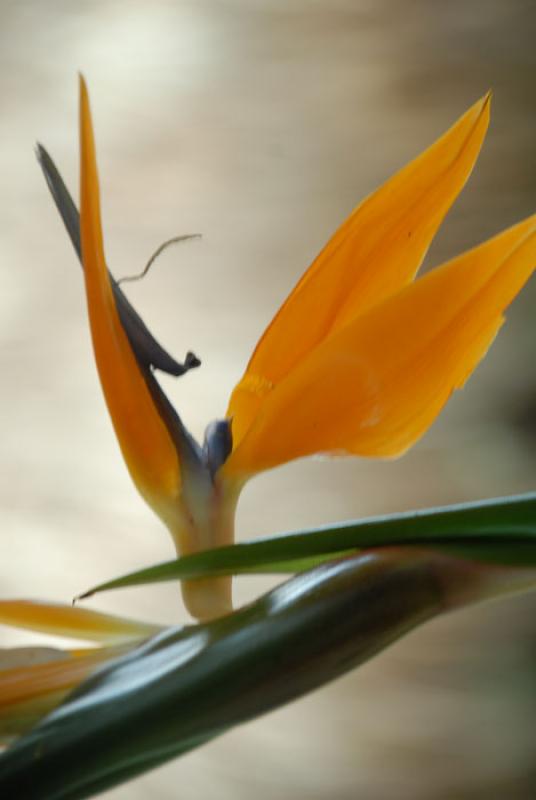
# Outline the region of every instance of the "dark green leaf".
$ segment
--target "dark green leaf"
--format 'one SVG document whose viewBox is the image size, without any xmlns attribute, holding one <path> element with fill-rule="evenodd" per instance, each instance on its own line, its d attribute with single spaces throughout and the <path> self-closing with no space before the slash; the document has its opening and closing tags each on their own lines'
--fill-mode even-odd
<svg viewBox="0 0 536 800">
<path fill-rule="evenodd" d="M 246 608 L 208 624 L 167 630 L 89 679 L 61 706 L 0 758 L 0 797 L 30 800 L 78 800 L 113 786 L 193 748 L 239 724 L 317 688 L 368 659 L 414 627 L 445 610 L 474 600 L 536 585 L 536 571 L 494 569 L 416 548 L 389 548 L 327 564 L 293 578 Z"/>
<path fill-rule="evenodd" d="M 217 575 L 234 574 L 296 572 L 361 549 L 399 544 L 432 546 L 449 549 L 462 542 L 465 556 L 511 565 L 536 564 L 536 492 L 525 495 L 360 520 L 278 536 L 211 550 L 156 565 L 98 585 L 81 596 L 85 597 L 100 591 L 150 583 Z"/>
</svg>

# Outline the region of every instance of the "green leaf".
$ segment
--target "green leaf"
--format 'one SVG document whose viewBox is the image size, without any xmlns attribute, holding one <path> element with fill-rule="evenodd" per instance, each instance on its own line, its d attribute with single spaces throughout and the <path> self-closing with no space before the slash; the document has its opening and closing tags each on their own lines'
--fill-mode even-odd
<svg viewBox="0 0 536 800">
<path fill-rule="evenodd" d="M 251 605 L 211 623 L 164 631 L 87 680 L 67 701 L 0 757 L 0 797 L 30 800 L 78 800 L 102 791 L 202 744 L 233 727 L 311 691 L 369 659 L 405 633 L 443 611 L 481 599 L 536 586 L 536 570 L 504 569 L 474 564 L 420 548 L 400 547 L 373 551 L 324 565 L 292 578 Z"/>
<path fill-rule="evenodd" d="M 219 575 L 261 573 L 294 573 L 361 549 L 390 546 L 394 544 L 433 546 L 455 552 L 459 543 L 463 544 L 463 554 L 473 558 L 511 565 L 536 564 L 536 493 L 347 522 L 258 540 L 210 550 L 163 563 L 102 583 L 82 594 L 81 598 L 106 590 L 151 583 Z"/>
</svg>

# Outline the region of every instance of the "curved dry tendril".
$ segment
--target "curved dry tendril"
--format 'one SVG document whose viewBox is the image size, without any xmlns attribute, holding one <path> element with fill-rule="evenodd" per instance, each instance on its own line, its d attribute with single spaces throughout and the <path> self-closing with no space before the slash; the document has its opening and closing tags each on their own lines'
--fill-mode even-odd
<svg viewBox="0 0 536 800">
<path fill-rule="evenodd" d="M 154 262 L 168 246 L 189 240 L 201 238 L 201 234 L 187 234 L 170 238 L 161 244 L 151 256 L 143 270 L 137 274 L 123 277 L 117 281 L 118 286 L 126 282 L 134 282 L 140 280 L 146 276 Z"/>
</svg>

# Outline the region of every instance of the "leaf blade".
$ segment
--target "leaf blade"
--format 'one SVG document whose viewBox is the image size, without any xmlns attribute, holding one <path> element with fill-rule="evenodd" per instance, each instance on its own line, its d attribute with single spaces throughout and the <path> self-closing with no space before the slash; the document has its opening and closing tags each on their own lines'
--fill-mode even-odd
<svg viewBox="0 0 536 800">
<path fill-rule="evenodd" d="M 486 598 L 536 586 L 536 571 L 486 568 L 417 548 L 391 548 L 331 563 L 295 577 L 243 609 L 207 624 L 165 631 L 86 681 L 66 702 L 0 758 L 0 791 L 7 797 L 23 797 L 27 800 L 77 800 L 119 783 L 204 743 L 233 727 L 307 693 L 369 659 L 405 633 L 442 612 Z"/>
<path fill-rule="evenodd" d="M 342 556 L 352 550 L 397 544 L 453 547 L 459 542 L 478 548 L 481 558 L 502 540 L 504 559 L 514 559 L 504 563 L 523 563 L 520 550 L 516 561 L 516 548 L 527 544 L 524 557 L 532 555 L 532 542 L 536 542 L 536 492 L 523 495 L 391 515 L 327 526 L 206 551 L 156 565 L 98 585 L 83 593 L 80 598 L 87 597 L 100 591 L 179 579 L 190 579 L 214 575 L 245 574 L 253 572 L 284 572 L 303 561 L 306 569 L 323 560 Z"/>
</svg>

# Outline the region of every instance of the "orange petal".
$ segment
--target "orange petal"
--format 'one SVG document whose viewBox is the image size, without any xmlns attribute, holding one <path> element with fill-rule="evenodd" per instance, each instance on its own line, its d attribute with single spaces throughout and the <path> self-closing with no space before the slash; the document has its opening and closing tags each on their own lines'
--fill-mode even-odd
<svg viewBox="0 0 536 800">
<path fill-rule="evenodd" d="M 369 308 L 396 292 L 413 279 L 442 220 L 467 180 L 480 150 L 489 120 L 489 94 L 467 111 L 452 128 L 416 159 L 395 175 L 356 208 L 319 255 L 291 293 L 260 340 L 243 377 L 231 397 L 228 416 L 233 418 L 233 436 L 237 445 L 262 406 L 265 397 L 319 343 Z"/>
<path fill-rule="evenodd" d="M 87 88 L 81 76 L 80 83 L 81 208 L 81 241 L 89 318 L 96 361 L 105 398 L 120 446 L 129 471 L 139 491 L 157 512 L 160 505 L 178 496 L 180 485 L 180 468 L 177 453 L 168 429 L 159 414 L 143 373 L 140 369 L 119 319 L 105 262 L 101 224 L 99 190 L 94 141 Z"/>
<path fill-rule="evenodd" d="M 70 691 L 90 675 L 105 662 L 117 657 L 125 652 L 125 648 L 105 647 L 86 651 L 73 658 L 69 652 L 64 652 L 64 657 L 44 663 L 0 671 L 0 744 L 8 743 L 12 738 L 23 733 L 61 702 Z"/>
<path fill-rule="evenodd" d="M 159 626 L 68 605 L 22 600 L 1 600 L 0 605 L 0 624 L 8 625 L 40 632 L 87 641 L 94 641 L 104 643 L 117 643 L 145 638 L 154 634 L 160 630 Z"/>
<path fill-rule="evenodd" d="M 355 320 L 323 343 L 267 397 L 260 414 L 241 444 L 223 467 L 223 475 L 237 478 L 316 452 L 344 452 L 367 456 L 396 456 L 408 449 L 430 426 L 454 389 L 461 387 L 485 353 L 502 322 L 502 313 L 533 272 L 536 261 L 536 215 L 428 274 Z"/>
</svg>

